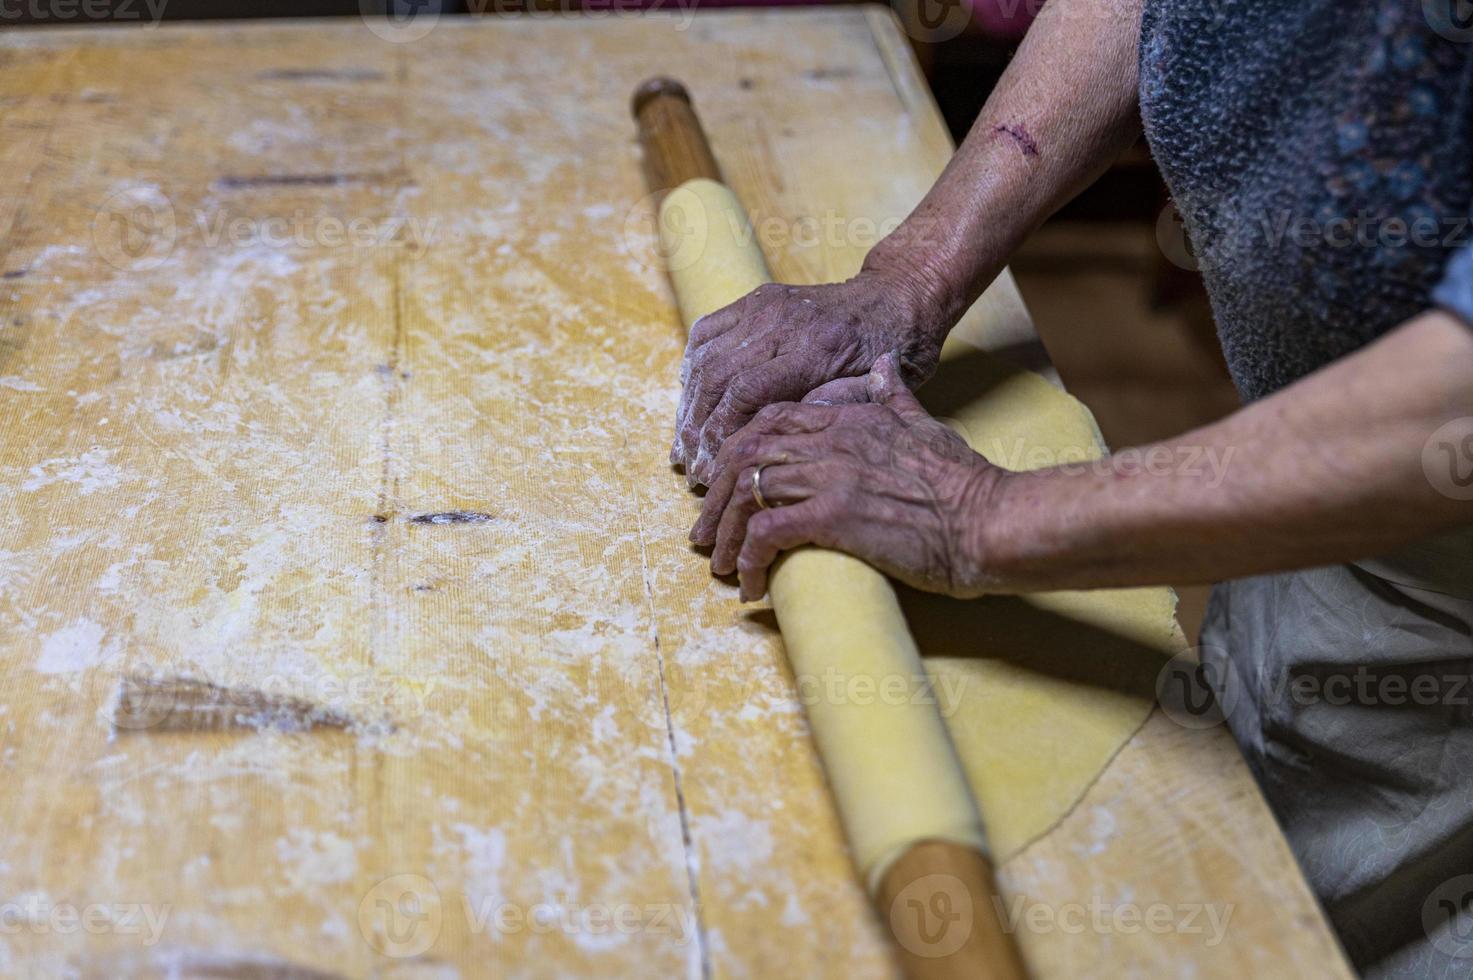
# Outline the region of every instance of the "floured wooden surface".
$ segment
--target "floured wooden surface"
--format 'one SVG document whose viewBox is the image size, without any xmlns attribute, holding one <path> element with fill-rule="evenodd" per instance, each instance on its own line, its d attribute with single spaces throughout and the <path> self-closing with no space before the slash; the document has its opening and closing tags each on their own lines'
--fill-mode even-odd
<svg viewBox="0 0 1473 980">
<path fill-rule="evenodd" d="M 741 607 L 684 544 L 698 505 L 665 464 L 682 334 L 660 267 L 625 100 L 638 79 L 660 71 L 685 78 L 778 276 L 798 282 L 843 277 L 921 195 L 946 158 L 947 140 L 889 19 L 848 12 L 443 23 L 413 44 L 385 43 L 358 23 L 6 34 L 0 44 L 0 484 L 0 765 L 0 901 L 24 927 L 0 933 L 0 974 L 251 974 L 294 967 L 304 976 L 651 975 L 889 975 L 892 965 L 847 859 L 769 613 Z M 1025 931 L 1023 944 L 1042 974 L 1229 973 L 1271 961 L 1313 976 L 1336 970 L 1338 956 L 1225 734 L 1185 732 L 1156 715 L 1061 826 L 1003 869 L 1007 886 L 1056 910 L 1091 900 L 1233 904 L 1227 937 Z M 1027 317 L 1007 280 L 963 330 L 990 347 L 1029 340 Z"/>
</svg>

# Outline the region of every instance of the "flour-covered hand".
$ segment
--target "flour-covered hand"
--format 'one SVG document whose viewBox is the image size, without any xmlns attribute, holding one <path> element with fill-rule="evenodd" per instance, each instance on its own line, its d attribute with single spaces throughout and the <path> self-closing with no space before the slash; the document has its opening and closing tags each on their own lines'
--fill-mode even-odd
<svg viewBox="0 0 1473 980">
<path fill-rule="evenodd" d="M 715 460 L 702 512 L 690 535 L 695 544 L 713 547 L 712 571 L 720 576 L 738 571 L 743 599 L 753 600 L 765 593 L 769 568 L 780 553 L 808 543 L 852 554 L 903 582 L 922 589 L 967 597 L 990 591 L 997 584 L 989 573 L 983 529 L 990 499 L 1005 472 L 989 464 L 958 435 L 924 411 L 906 384 L 893 354 L 878 360 L 865 380 L 869 402 L 832 405 L 782 403 L 763 408 L 750 423 L 726 441 Z M 753 476 L 761 465 L 760 492 L 769 508 L 760 508 L 752 491 Z"/>
<path fill-rule="evenodd" d="M 681 374 L 683 387 L 670 461 L 684 466 L 691 484 L 710 484 L 717 455 L 725 440 L 769 404 L 801 400 L 832 401 L 863 399 L 864 377 L 876 358 L 893 352 L 908 383 L 918 384 L 934 372 L 945 325 L 915 283 L 899 277 L 866 270 L 847 282 L 810 286 L 766 284 L 731 305 L 699 319 L 691 330 Z"/>
</svg>

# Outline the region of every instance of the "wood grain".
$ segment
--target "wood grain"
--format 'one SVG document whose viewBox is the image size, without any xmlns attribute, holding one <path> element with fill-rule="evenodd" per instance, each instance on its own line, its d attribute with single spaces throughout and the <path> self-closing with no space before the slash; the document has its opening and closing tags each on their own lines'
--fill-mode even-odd
<svg viewBox="0 0 1473 980">
<path fill-rule="evenodd" d="M 631 99 L 631 109 L 638 128 L 640 145 L 650 187 L 655 191 L 671 190 L 688 180 L 702 178 L 722 182 L 720 170 L 692 105 L 688 91 L 677 81 L 664 76 L 657 76 L 640 83 Z"/>
<path fill-rule="evenodd" d="M 877 895 L 877 909 L 895 937 L 906 978 L 917 980 L 1024 980 L 1027 976 L 995 882 L 995 870 L 991 862 L 975 849 L 946 841 L 928 840 L 919 842 L 899 857 L 884 877 Z"/>
<path fill-rule="evenodd" d="M 0 795 L 0 901 L 21 904 L 30 927 L 0 936 L 4 972 L 48 976 L 244 975 L 435 977 L 515 974 L 878 977 L 898 968 L 853 876 L 770 615 L 742 607 L 684 542 L 697 505 L 665 463 L 683 335 L 660 267 L 625 95 L 655 70 L 689 79 L 726 177 L 748 207 L 776 275 L 795 282 L 841 278 L 921 196 L 951 148 L 888 12 L 850 11 L 452 21 L 410 44 L 384 42 L 357 22 L 6 33 L 0 40 L 0 277 L 0 751 L 7 791 Z M 1059 909 L 1091 901 L 1233 904 L 1221 942 L 1186 933 L 1024 931 L 1019 937 L 1038 976 L 1345 974 L 1335 946 L 1225 732 L 1187 732 L 1158 717 L 1131 742 L 1071 816 L 999 871 L 1006 896 Z M 961 328 L 983 345 L 1020 350 L 1033 332 L 1006 275 Z M 62 934 L 48 911 L 94 909 L 115 927 Z M 124 929 L 126 905 L 163 915 L 158 933 Z M 147 724 L 178 707 L 210 723 Z M 202 709 L 216 695 L 243 707 Z"/>
</svg>

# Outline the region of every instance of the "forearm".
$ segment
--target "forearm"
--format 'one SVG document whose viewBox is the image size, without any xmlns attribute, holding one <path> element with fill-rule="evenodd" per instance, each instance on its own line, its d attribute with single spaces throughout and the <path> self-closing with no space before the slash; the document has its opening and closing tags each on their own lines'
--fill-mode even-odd
<svg viewBox="0 0 1473 980">
<path fill-rule="evenodd" d="M 1050 214 L 1089 184 L 1138 136 L 1137 61 L 1141 0 L 1051 0 L 1043 9 L 967 137 L 929 193 L 900 227 L 872 250 L 865 267 L 916 286 L 943 331 L 948 329 L 996 276 L 1014 249 Z"/>
<path fill-rule="evenodd" d="M 1118 454 L 1096 467 L 1065 467 L 1003 476 L 995 483 L 973 525 L 977 551 L 985 554 L 1001 588 L 1010 591 L 1204 582 L 1375 556 L 1434 533 L 1473 522 L 1473 503 L 1438 490 L 1423 469 L 1423 451 L 1433 433 L 1449 421 L 1473 417 L 1473 331 L 1446 313 L 1430 313 L 1409 322 L 1375 344 L 1222 421 L 1173 440 Z"/>
</svg>

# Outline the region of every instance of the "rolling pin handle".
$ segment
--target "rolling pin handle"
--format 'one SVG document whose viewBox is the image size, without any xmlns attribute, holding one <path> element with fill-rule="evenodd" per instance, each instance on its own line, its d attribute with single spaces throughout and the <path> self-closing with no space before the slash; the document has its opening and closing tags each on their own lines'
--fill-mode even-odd
<svg viewBox="0 0 1473 980">
<path fill-rule="evenodd" d="M 662 96 L 669 96 L 683 100 L 688 106 L 693 104 L 687 89 L 679 81 L 667 76 L 654 76 L 639 84 L 634 91 L 631 101 L 632 114 L 638 120 L 643 109 L 652 99 Z"/>
<path fill-rule="evenodd" d="M 694 111 L 689 93 L 681 83 L 668 77 L 654 77 L 643 82 L 636 88 L 631 100 L 631 109 L 637 123 L 647 176 L 652 189 L 658 192 L 668 191 L 691 179 L 700 177 L 722 182 L 721 174 L 700 122 Z"/>
<path fill-rule="evenodd" d="M 910 980 L 1028 980 L 1028 973 L 1016 939 L 1003 911 L 994 868 L 988 857 L 970 846 L 943 840 L 923 840 L 913 845 L 887 870 L 876 896 L 876 908 L 897 944 L 904 975 Z"/>
</svg>

